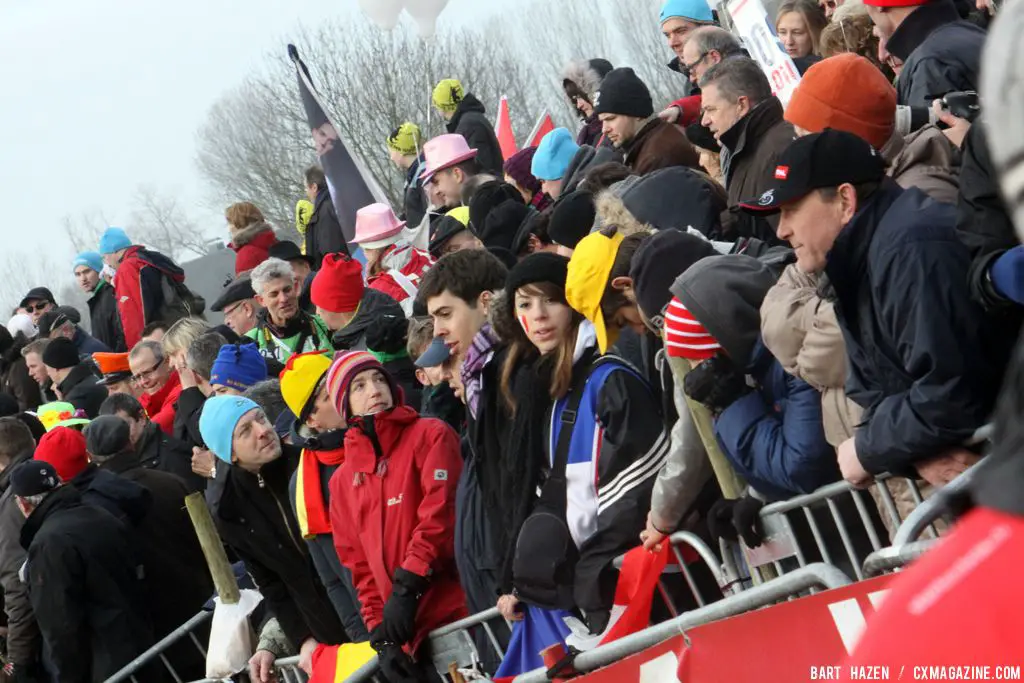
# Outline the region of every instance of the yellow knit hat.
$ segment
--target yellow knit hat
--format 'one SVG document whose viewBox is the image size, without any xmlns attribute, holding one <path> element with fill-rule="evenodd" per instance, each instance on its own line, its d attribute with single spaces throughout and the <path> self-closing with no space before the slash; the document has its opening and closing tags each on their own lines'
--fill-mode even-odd
<svg viewBox="0 0 1024 683">
<path fill-rule="evenodd" d="M 403 123 L 390 134 L 386 141 L 388 147 L 406 156 L 413 156 L 417 155 L 422 147 L 422 133 L 420 127 L 414 123 L 410 122 Z"/>
<path fill-rule="evenodd" d="M 458 221 L 463 225 L 468 227 L 470 216 L 468 206 L 461 206 L 447 212 L 445 215 L 453 218 Z"/>
<path fill-rule="evenodd" d="M 433 92 L 432 99 L 434 106 L 445 112 L 454 112 L 464 97 L 464 90 L 462 84 L 456 79 L 444 79 L 438 83 Z"/>
<path fill-rule="evenodd" d="M 309 405 L 322 378 L 324 378 L 332 363 L 331 357 L 322 352 L 310 352 L 294 355 L 289 358 L 284 371 L 280 374 L 280 383 L 282 396 L 289 409 L 299 418 L 304 420 Z"/>
<path fill-rule="evenodd" d="M 599 348 L 602 354 L 607 352 L 608 348 L 616 342 L 617 330 L 608 330 L 601 307 L 601 304 L 615 259 L 624 237 L 621 232 L 616 232 L 612 237 L 608 237 L 597 231 L 582 239 L 577 245 L 569 262 L 565 292 L 566 302 L 594 325 Z"/>
</svg>

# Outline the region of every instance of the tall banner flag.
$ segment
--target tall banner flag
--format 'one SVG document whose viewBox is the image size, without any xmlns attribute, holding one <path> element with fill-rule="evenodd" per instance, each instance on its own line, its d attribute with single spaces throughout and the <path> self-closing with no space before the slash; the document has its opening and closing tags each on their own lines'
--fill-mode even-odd
<svg viewBox="0 0 1024 683">
<path fill-rule="evenodd" d="M 793 62 L 783 48 L 761 0 L 732 0 L 726 5 L 735 28 L 752 58 L 757 61 L 772 87 L 773 92 L 785 107 L 800 81 L 800 75 Z"/>
<path fill-rule="evenodd" d="M 326 177 L 330 195 L 346 241 L 350 243 L 354 236 L 357 210 L 376 202 L 388 203 L 385 193 L 362 162 L 349 151 L 337 128 L 330 120 L 314 86 L 308 69 L 301 59 L 295 46 L 288 44 L 288 54 L 296 69 L 300 94 L 314 143 L 317 157 Z"/>
<path fill-rule="evenodd" d="M 545 110 L 535 125 L 528 138 L 528 147 L 534 147 L 538 146 L 543 138 L 549 133 L 554 130 L 555 126 L 552 118 L 549 112 Z"/>
<path fill-rule="evenodd" d="M 497 122 L 495 126 L 495 133 L 499 143 L 504 159 L 507 160 L 517 152 L 517 148 L 510 116 L 509 106 L 507 96 L 502 96 L 499 105 Z"/>
</svg>

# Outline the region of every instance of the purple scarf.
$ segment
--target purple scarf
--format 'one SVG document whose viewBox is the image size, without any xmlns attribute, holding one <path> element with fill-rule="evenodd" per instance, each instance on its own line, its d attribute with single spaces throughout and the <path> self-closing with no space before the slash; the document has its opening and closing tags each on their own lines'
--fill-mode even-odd
<svg viewBox="0 0 1024 683">
<path fill-rule="evenodd" d="M 466 403 L 474 420 L 478 415 L 479 398 L 482 390 L 483 378 L 483 370 L 494 356 L 494 348 L 500 342 L 489 323 L 485 323 L 473 340 L 469 349 L 466 354 L 461 370 L 461 376 L 464 387 Z"/>
</svg>

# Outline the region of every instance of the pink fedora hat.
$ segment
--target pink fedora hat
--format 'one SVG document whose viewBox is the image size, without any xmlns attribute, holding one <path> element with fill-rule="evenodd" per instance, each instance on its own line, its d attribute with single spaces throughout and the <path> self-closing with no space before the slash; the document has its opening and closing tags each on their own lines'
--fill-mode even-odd
<svg viewBox="0 0 1024 683">
<path fill-rule="evenodd" d="M 395 243 L 402 230 L 406 226 L 406 222 L 398 220 L 390 206 L 380 203 L 375 203 L 362 208 L 357 212 L 355 234 L 352 242 L 365 248 L 374 249 L 385 247 Z"/>
<path fill-rule="evenodd" d="M 426 169 L 422 172 L 421 177 L 424 181 L 429 181 L 433 175 L 440 171 L 477 156 L 479 150 L 470 148 L 462 134 L 446 134 L 435 137 L 424 144 L 423 150 L 426 162 Z"/>
</svg>

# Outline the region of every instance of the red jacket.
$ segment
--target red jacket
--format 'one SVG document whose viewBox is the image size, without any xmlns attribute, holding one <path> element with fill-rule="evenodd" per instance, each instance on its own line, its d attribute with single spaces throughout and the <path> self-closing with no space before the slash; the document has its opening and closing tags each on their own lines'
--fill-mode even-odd
<svg viewBox="0 0 1024 683">
<path fill-rule="evenodd" d="M 947 666 L 1003 666 L 1024 664 L 1024 632 L 1019 622 L 1024 606 L 1024 593 L 1020 588 L 1020 570 L 1024 563 L 1024 518 L 985 508 L 978 508 L 958 523 L 954 531 L 893 581 L 880 610 L 872 617 L 852 656 L 841 669 L 841 680 L 851 680 L 851 667 L 890 667 L 893 681 L 904 666 L 902 680 L 919 680 L 914 667 Z M 933 678 L 937 680 L 954 680 L 951 675 Z"/>
<path fill-rule="evenodd" d="M 435 263 L 427 253 L 410 247 L 393 248 L 383 258 L 384 265 L 388 270 L 369 279 L 367 284 L 372 288 L 387 294 L 396 301 L 401 303 L 415 296 L 415 291 L 411 294 L 399 284 L 389 271 L 396 269 L 407 278 L 412 286 L 418 289 L 422 275 Z"/>
<path fill-rule="evenodd" d="M 139 246 L 133 246 L 127 250 L 121 262 L 118 266 L 114 282 L 118 311 L 120 315 L 127 349 L 131 349 L 140 341 L 142 329 L 149 323 L 154 321 L 164 303 L 162 278 L 166 276 L 180 283 L 185 281 L 184 271 L 166 256 Z"/>
<path fill-rule="evenodd" d="M 348 430 L 345 441 L 345 460 L 330 480 L 330 511 L 334 542 L 339 558 L 352 572 L 367 629 L 371 631 L 381 624 L 383 607 L 391 592 L 393 574 L 398 567 L 430 579 L 430 586 L 419 602 L 416 634 L 407 651 L 414 654 L 430 631 L 468 615 L 454 560 L 454 542 L 456 490 L 462 467 L 459 442 L 455 432 L 440 420 L 420 417 L 411 407 L 401 406 L 368 418 L 357 418 L 357 424 Z M 365 431 L 371 421 L 375 440 Z M 378 459 L 376 447 L 384 457 Z"/>
<path fill-rule="evenodd" d="M 702 118 L 701 113 L 702 100 L 701 95 L 691 95 L 672 102 L 669 106 L 674 106 L 680 108 L 680 115 L 675 124 L 684 127 L 688 126 L 694 123 L 700 123 Z"/>
<path fill-rule="evenodd" d="M 235 271 L 236 276 L 253 269 L 269 258 L 269 249 L 279 241 L 269 224 L 261 223 L 244 229 L 236 233 L 229 247 L 236 252 Z"/>
<path fill-rule="evenodd" d="M 175 370 L 170 376 L 164 387 L 154 394 L 143 394 L 139 399 L 146 411 L 151 421 L 159 425 L 160 429 L 168 435 L 173 436 L 173 426 L 179 397 L 182 391 L 179 375 Z"/>
</svg>

